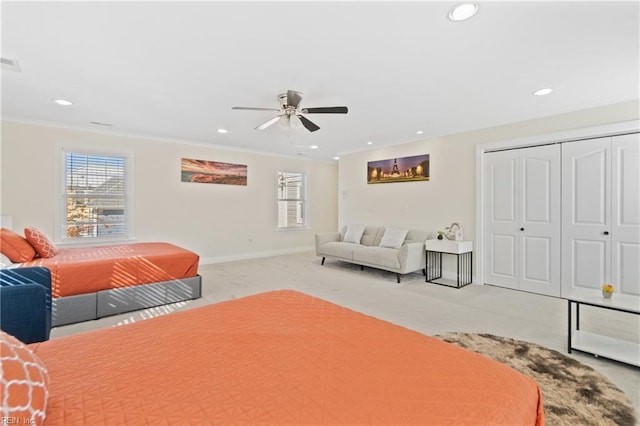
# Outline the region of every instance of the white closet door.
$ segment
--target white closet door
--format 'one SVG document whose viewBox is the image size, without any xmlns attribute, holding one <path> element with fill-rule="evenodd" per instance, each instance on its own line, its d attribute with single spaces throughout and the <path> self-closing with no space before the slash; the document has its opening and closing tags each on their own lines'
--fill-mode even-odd
<svg viewBox="0 0 640 426">
<path fill-rule="evenodd" d="M 560 240 L 560 147 L 556 145 L 549 145 L 518 150 L 520 157 L 520 192 L 519 226 L 520 234 L 520 290 L 553 296 L 560 296 L 561 283 L 560 262 L 561 245 Z"/>
<path fill-rule="evenodd" d="M 518 211 L 517 192 L 519 176 L 516 171 L 518 154 L 516 150 L 503 151 L 485 154 L 484 178 L 486 191 L 485 198 L 485 229 L 486 233 L 485 244 L 485 283 L 509 288 L 518 289 L 519 264 L 518 251 Z"/>
<path fill-rule="evenodd" d="M 611 138 L 601 138 L 591 140 L 579 141 L 562 144 L 562 283 L 563 297 L 575 292 L 599 290 L 601 285 L 611 281 L 611 209 Z"/>
<path fill-rule="evenodd" d="M 611 223 L 612 273 L 612 282 L 621 294 L 640 296 L 640 134 L 632 134 L 612 138 L 612 218 Z"/>
</svg>

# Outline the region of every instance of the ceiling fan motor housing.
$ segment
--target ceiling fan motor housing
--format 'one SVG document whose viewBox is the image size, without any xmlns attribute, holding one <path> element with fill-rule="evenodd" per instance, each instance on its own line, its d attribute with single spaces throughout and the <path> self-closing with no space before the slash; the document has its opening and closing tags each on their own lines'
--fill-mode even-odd
<svg viewBox="0 0 640 426">
<path fill-rule="evenodd" d="M 299 109 L 299 105 L 302 99 L 302 93 L 288 89 L 287 93 L 282 93 L 276 96 L 280 107 L 280 114 L 256 127 L 259 130 L 263 130 L 277 122 L 286 127 L 297 127 L 296 124 L 301 123 L 308 131 L 313 132 L 321 128 L 302 114 L 323 113 L 347 114 L 348 108 L 344 106 L 336 107 L 320 107 Z M 272 110 L 279 111 L 271 108 L 251 107 L 232 107 L 232 109 L 249 110 Z"/>
</svg>

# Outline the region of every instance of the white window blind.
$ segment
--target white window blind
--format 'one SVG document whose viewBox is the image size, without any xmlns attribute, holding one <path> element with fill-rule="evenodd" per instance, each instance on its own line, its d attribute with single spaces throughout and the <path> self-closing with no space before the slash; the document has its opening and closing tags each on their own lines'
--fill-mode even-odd
<svg viewBox="0 0 640 426">
<path fill-rule="evenodd" d="M 65 178 L 64 227 L 64 237 L 69 239 L 114 238 L 128 237 L 127 178 L 126 168 L 127 158 L 118 156 L 93 155 L 81 153 L 65 152 L 64 161 Z"/>
<path fill-rule="evenodd" d="M 307 226 L 306 215 L 306 175 L 302 173 L 279 171 L 277 176 L 278 212 L 278 229 L 289 229 L 302 228 Z"/>
</svg>

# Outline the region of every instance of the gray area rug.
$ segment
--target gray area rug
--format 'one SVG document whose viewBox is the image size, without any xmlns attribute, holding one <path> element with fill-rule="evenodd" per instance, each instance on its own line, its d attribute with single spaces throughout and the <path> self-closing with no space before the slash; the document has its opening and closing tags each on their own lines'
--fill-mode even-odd
<svg viewBox="0 0 640 426">
<path fill-rule="evenodd" d="M 636 425 L 636 419 L 634 408 L 625 394 L 600 373 L 568 356 L 533 343 L 487 334 L 452 333 L 435 337 L 497 360 L 532 378 L 538 383 L 543 395 L 545 421 L 547 425 Z"/>
</svg>

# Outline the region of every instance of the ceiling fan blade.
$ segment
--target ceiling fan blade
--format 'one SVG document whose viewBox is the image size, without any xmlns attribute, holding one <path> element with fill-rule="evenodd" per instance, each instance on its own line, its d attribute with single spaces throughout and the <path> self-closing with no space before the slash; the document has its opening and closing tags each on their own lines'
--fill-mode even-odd
<svg viewBox="0 0 640 426">
<path fill-rule="evenodd" d="M 299 114 L 295 114 L 300 120 L 305 128 L 311 132 L 313 132 L 318 130 L 321 128 L 309 120 L 305 117 Z"/>
<path fill-rule="evenodd" d="M 287 105 L 293 107 L 297 109 L 299 104 L 302 99 L 302 93 L 291 90 L 287 90 Z"/>
<path fill-rule="evenodd" d="M 237 110 L 248 110 L 267 111 L 280 111 L 280 109 L 271 108 L 253 107 L 232 107 L 232 109 Z"/>
<path fill-rule="evenodd" d="M 345 114 L 348 112 L 348 108 L 345 106 L 337 106 L 333 107 L 321 107 L 309 108 L 305 108 L 300 112 L 312 114 L 315 113 L 332 113 Z"/>
<path fill-rule="evenodd" d="M 283 115 L 279 115 L 263 123 L 255 128 L 257 130 L 262 130 L 267 128 L 277 122 L 282 116 Z"/>
</svg>

